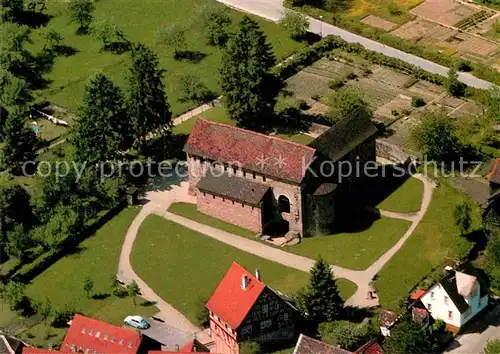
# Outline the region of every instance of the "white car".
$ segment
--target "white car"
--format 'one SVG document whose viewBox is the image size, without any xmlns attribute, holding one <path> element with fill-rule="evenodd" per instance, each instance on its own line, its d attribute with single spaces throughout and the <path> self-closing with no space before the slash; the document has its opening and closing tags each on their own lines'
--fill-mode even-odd
<svg viewBox="0 0 500 354">
<path fill-rule="evenodd" d="M 140 329 L 146 329 L 150 327 L 150 324 L 143 318 L 140 316 L 134 315 L 132 316 L 128 316 L 124 319 L 124 323 L 127 325 Z"/>
</svg>

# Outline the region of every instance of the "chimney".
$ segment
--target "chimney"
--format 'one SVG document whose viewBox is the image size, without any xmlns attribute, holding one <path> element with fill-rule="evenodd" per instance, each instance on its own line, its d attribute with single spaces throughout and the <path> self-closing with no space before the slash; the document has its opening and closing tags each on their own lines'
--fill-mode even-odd
<svg viewBox="0 0 500 354">
<path fill-rule="evenodd" d="M 242 290 L 246 290 L 248 283 L 248 278 L 247 274 L 243 274 L 242 277 L 241 282 L 241 286 Z"/>
<path fill-rule="evenodd" d="M 261 279 L 260 275 L 260 271 L 257 267 L 255 270 L 255 278 L 260 281 Z"/>
</svg>

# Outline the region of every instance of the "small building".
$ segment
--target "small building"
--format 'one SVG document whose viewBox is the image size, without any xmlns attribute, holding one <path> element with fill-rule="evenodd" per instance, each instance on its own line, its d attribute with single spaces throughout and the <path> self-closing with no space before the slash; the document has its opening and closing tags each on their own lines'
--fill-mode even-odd
<svg viewBox="0 0 500 354">
<path fill-rule="evenodd" d="M 390 330 L 395 324 L 399 318 L 399 315 L 395 312 L 385 309 L 381 309 L 379 315 L 379 324 L 381 332 L 383 336 L 390 336 Z"/>
<path fill-rule="evenodd" d="M 444 276 L 439 282 L 431 287 L 420 299 L 427 310 L 435 320 L 439 319 L 445 322 L 448 329 L 454 333 L 460 332 L 461 327 L 472 319 L 488 305 L 488 291 L 486 285 L 473 268 L 468 266 L 460 271 L 454 269 L 450 267 L 446 267 Z"/>
<path fill-rule="evenodd" d="M 295 307 L 280 294 L 264 284 L 261 280 L 259 271 L 254 275 L 234 261 L 205 306 L 209 311 L 211 337 L 215 344 L 213 351 L 222 354 L 239 354 L 239 343 L 246 341 L 253 341 L 261 344 L 274 344 L 293 340 L 297 333 L 297 325 L 302 319 L 300 314 Z"/>
</svg>

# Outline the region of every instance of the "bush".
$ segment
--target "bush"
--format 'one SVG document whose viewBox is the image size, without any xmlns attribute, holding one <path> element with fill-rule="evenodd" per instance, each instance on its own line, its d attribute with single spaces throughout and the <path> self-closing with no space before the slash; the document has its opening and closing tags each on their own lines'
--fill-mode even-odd
<svg viewBox="0 0 500 354">
<path fill-rule="evenodd" d="M 353 72 L 351 72 L 347 74 L 346 77 L 349 80 L 353 80 L 357 78 L 357 75 Z"/>
<path fill-rule="evenodd" d="M 336 90 L 342 87 L 346 84 L 346 82 L 344 78 L 338 78 L 330 81 L 328 85 L 330 89 Z"/>
<path fill-rule="evenodd" d="M 68 307 L 67 307 L 63 310 L 57 310 L 55 313 L 51 326 L 55 328 L 62 328 L 67 327 L 67 323 L 71 320 L 77 311 Z"/>
<path fill-rule="evenodd" d="M 311 107 L 309 105 L 305 100 L 301 99 L 297 101 L 299 109 L 303 110 L 307 110 Z"/>
<path fill-rule="evenodd" d="M 469 61 L 461 59 L 457 64 L 457 66 L 456 66 L 458 71 L 469 72 L 473 70 L 472 63 Z"/>
<path fill-rule="evenodd" d="M 413 97 L 412 100 L 412 106 L 415 107 L 422 107 L 426 105 L 426 103 L 424 99 L 419 97 Z"/>
</svg>

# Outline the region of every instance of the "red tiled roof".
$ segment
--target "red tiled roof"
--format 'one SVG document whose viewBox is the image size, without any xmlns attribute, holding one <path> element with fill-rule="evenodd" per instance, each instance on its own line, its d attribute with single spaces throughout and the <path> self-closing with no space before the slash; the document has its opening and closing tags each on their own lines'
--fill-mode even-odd
<svg viewBox="0 0 500 354">
<path fill-rule="evenodd" d="M 254 304 L 257 300 L 265 287 L 263 283 L 255 278 L 252 274 L 234 261 L 225 275 L 206 304 L 207 308 L 214 313 L 225 322 L 233 329 L 237 329 L 245 318 Z M 243 275 L 246 275 L 249 281 L 245 291 L 241 288 Z"/>
<path fill-rule="evenodd" d="M 375 339 L 373 339 L 363 345 L 354 352 L 354 354 L 384 354 L 383 350 L 382 349 Z"/>
<path fill-rule="evenodd" d="M 275 137 L 235 127 L 198 118 L 184 148 L 188 154 L 228 163 L 244 169 L 279 179 L 296 183 L 300 183 L 304 176 L 305 168 L 312 162 L 316 150 L 310 147 Z M 283 163 L 276 163 L 280 157 Z"/>
<path fill-rule="evenodd" d="M 496 183 L 500 184 L 500 158 L 497 158 L 493 164 L 491 169 L 487 177 L 490 182 Z"/>
<path fill-rule="evenodd" d="M 63 352 L 71 352 L 73 344 L 76 349 L 82 348 L 83 352 L 88 348 L 90 353 L 96 352 L 103 353 L 136 354 L 141 343 L 141 337 L 140 333 L 133 330 L 121 328 L 95 319 L 76 314 L 73 319 L 70 327 L 65 337 L 60 350 Z"/>
<path fill-rule="evenodd" d="M 416 290 L 410 294 L 410 299 L 413 300 L 418 300 L 427 293 L 427 291 L 422 289 L 417 289 L 419 290 Z"/>
</svg>

